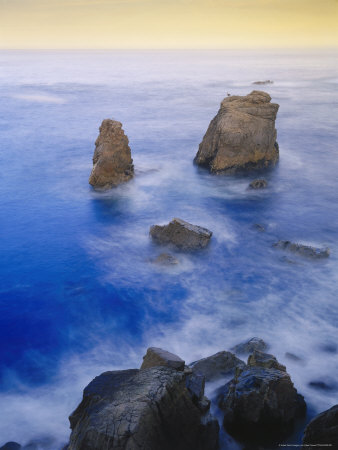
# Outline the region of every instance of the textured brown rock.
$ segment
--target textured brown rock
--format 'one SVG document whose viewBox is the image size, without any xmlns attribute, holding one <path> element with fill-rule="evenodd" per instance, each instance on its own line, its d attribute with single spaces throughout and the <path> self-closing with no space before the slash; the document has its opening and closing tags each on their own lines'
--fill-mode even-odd
<svg viewBox="0 0 338 450">
<path fill-rule="evenodd" d="M 152 367 L 160 366 L 164 366 L 172 368 L 178 370 L 184 370 L 185 361 L 178 356 L 174 354 L 160 348 L 152 347 L 147 349 L 147 353 L 143 358 L 143 362 L 140 369 L 146 369 Z"/>
<path fill-rule="evenodd" d="M 271 97 L 263 91 L 254 91 L 246 96 L 233 96 L 227 97 L 222 101 L 220 109 L 215 117 L 211 122 L 194 160 L 196 164 L 207 167 L 213 172 L 219 172 L 232 173 L 254 169 L 260 169 L 276 164 L 279 156 L 278 145 L 276 141 L 277 133 L 275 127 L 275 121 L 279 106 L 278 104 L 270 103 Z"/>
<path fill-rule="evenodd" d="M 268 184 L 266 180 L 264 179 L 255 179 L 257 180 L 253 180 L 249 185 L 249 188 L 252 189 L 262 189 L 266 188 Z"/>
<path fill-rule="evenodd" d="M 203 413 L 206 407 L 202 384 L 192 381 L 193 375 L 188 375 L 184 372 L 166 367 L 154 367 L 144 370 L 129 370 L 106 372 L 97 377 L 85 388 L 82 401 L 70 417 L 72 431 L 68 450 L 211 450 L 216 450 L 218 446 L 218 422 L 208 413 Z M 190 389 L 191 385 L 195 385 L 193 394 Z"/>
<path fill-rule="evenodd" d="M 95 149 L 93 159 L 93 168 L 88 182 L 95 188 L 106 189 L 115 186 L 132 178 L 134 172 L 128 138 L 124 133 L 121 122 L 109 119 L 104 119 L 100 128 L 100 133 L 95 143 Z"/>
<path fill-rule="evenodd" d="M 308 258 L 315 259 L 320 259 L 329 257 L 330 253 L 330 249 L 326 247 L 327 248 L 318 248 L 306 245 L 295 243 L 288 241 L 280 240 L 272 245 L 274 247 L 282 250 L 286 250 Z"/>
<path fill-rule="evenodd" d="M 266 368 L 270 369 L 271 368 L 286 372 L 286 367 L 278 362 L 278 361 L 275 356 L 255 350 L 248 358 L 248 366 L 253 366 Z"/>
<path fill-rule="evenodd" d="M 241 343 L 235 346 L 230 350 L 234 352 L 234 353 L 242 355 L 249 354 L 253 353 L 256 350 L 263 351 L 268 349 L 268 345 L 262 339 L 257 337 L 253 337 L 247 341 Z"/>
<path fill-rule="evenodd" d="M 338 449 L 338 405 L 335 405 L 330 409 L 321 413 L 310 422 L 307 426 L 304 433 L 303 444 L 305 446 L 314 447 L 319 450 L 329 449 L 336 450 Z"/>
<path fill-rule="evenodd" d="M 213 355 L 194 362 L 189 365 L 195 374 L 201 374 L 205 377 L 206 381 L 213 381 L 221 378 L 225 376 L 230 374 L 234 374 L 236 368 L 239 367 L 243 368 L 245 366 L 244 362 L 237 358 L 233 353 L 225 351 L 221 351 Z"/>
<path fill-rule="evenodd" d="M 183 250 L 193 250 L 203 248 L 207 246 L 213 233 L 205 228 L 191 224 L 178 218 L 174 218 L 169 224 L 163 226 L 155 225 L 150 228 L 150 235 L 157 243 L 166 245 L 167 244 L 171 244 Z"/>
</svg>

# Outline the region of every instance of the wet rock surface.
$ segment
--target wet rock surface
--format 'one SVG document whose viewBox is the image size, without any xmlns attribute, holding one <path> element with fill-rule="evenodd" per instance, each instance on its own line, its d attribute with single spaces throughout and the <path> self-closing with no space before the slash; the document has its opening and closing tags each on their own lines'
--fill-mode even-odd
<svg viewBox="0 0 338 450">
<path fill-rule="evenodd" d="M 217 450 L 218 444 L 219 424 L 208 412 L 210 403 L 204 395 L 204 377 L 194 375 L 190 369 L 182 370 L 164 366 L 157 366 L 148 368 L 106 372 L 97 377 L 85 388 L 82 401 L 70 417 L 70 422 L 72 431 L 68 450 L 108 450 L 112 449 L 123 450 L 190 450 Z"/>
<path fill-rule="evenodd" d="M 278 362 L 275 356 L 256 350 L 249 356 L 248 361 L 248 366 L 253 366 L 271 369 L 276 369 L 281 371 L 286 372 L 286 367 Z"/>
<path fill-rule="evenodd" d="M 95 149 L 93 159 L 93 168 L 88 182 L 94 187 L 100 189 L 107 189 L 127 181 L 133 177 L 134 170 L 128 138 L 123 131 L 121 122 L 109 119 L 104 119 L 100 127 L 100 133 L 95 143 Z"/>
<path fill-rule="evenodd" d="M 280 240 L 272 245 L 277 249 L 286 250 L 308 258 L 315 259 L 320 259 L 329 257 L 330 253 L 330 248 L 318 248 L 301 244 L 291 242 L 291 241 Z"/>
<path fill-rule="evenodd" d="M 214 381 L 220 379 L 224 376 L 233 375 L 237 367 L 243 368 L 245 365 L 245 363 L 235 356 L 233 353 L 225 351 L 221 351 L 209 357 L 193 362 L 189 366 L 195 374 L 200 374 L 204 376 L 207 381 Z"/>
<path fill-rule="evenodd" d="M 188 251 L 200 249 L 204 248 L 208 245 L 212 235 L 212 232 L 205 228 L 195 225 L 193 225 L 179 218 L 175 218 L 167 225 L 161 226 L 159 225 L 155 225 L 150 228 L 150 235 L 155 242 L 159 244 L 166 245 L 171 244 L 182 250 Z"/>
<path fill-rule="evenodd" d="M 268 349 L 268 345 L 265 343 L 263 339 L 256 337 L 254 337 L 237 345 L 230 349 L 235 353 L 241 355 L 247 355 L 252 353 L 256 350 L 260 351 L 264 351 Z"/>
<path fill-rule="evenodd" d="M 211 122 L 205 135 L 200 145 L 194 161 L 198 165 L 206 167 L 212 172 L 234 173 L 265 168 L 275 165 L 279 157 L 279 150 L 276 141 L 277 133 L 275 127 L 275 122 L 279 106 L 271 102 L 271 97 L 264 91 L 254 91 L 246 96 L 229 96 L 224 99 L 217 114 Z"/>
<path fill-rule="evenodd" d="M 268 184 L 266 180 L 264 179 L 258 179 L 254 180 L 249 184 L 249 188 L 252 189 L 256 190 L 258 189 L 262 189 L 266 188 Z"/>
<path fill-rule="evenodd" d="M 163 266 L 170 266 L 177 265 L 179 262 L 174 256 L 168 253 L 162 253 L 150 262 L 152 262 L 152 263 Z"/>
<path fill-rule="evenodd" d="M 293 431 L 295 421 L 306 414 L 306 405 L 303 397 L 298 394 L 288 374 L 284 371 L 273 368 L 262 367 L 262 357 L 258 358 L 257 353 L 255 358 L 249 357 L 251 364 L 242 369 L 238 369 L 234 378 L 225 385 L 218 399 L 220 408 L 224 411 L 224 427 L 231 435 L 243 442 L 266 445 L 275 444 Z M 263 358 L 264 362 L 270 361 L 279 362 L 271 354 Z"/>
<path fill-rule="evenodd" d="M 307 426 L 304 433 L 303 441 L 303 445 L 310 446 L 315 446 L 315 448 L 319 450 L 330 449 L 334 450 L 338 449 L 338 404 L 328 410 L 323 412 L 313 419 Z"/>
<path fill-rule="evenodd" d="M 178 356 L 174 354 L 160 348 L 155 347 L 151 347 L 147 349 L 147 353 L 143 358 L 143 362 L 140 369 L 152 368 L 151 367 L 163 366 L 178 370 L 184 370 L 185 362 Z"/>
</svg>

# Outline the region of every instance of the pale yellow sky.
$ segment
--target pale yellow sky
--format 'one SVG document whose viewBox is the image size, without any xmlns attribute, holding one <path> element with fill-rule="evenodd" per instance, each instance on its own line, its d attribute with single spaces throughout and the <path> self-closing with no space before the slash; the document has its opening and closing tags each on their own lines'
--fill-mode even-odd
<svg viewBox="0 0 338 450">
<path fill-rule="evenodd" d="M 338 47 L 338 0 L 134 0 L 0 0 L 0 48 L 178 48 L 202 48 L 303 47 Z"/>
</svg>

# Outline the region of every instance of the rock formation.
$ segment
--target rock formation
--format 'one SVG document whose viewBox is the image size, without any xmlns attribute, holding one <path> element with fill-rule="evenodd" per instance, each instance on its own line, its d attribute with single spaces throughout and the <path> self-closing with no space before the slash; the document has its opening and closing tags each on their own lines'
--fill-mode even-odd
<svg viewBox="0 0 338 450">
<path fill-rule="evenodd" d="M 194 362 L 189 365 L 189 366 L 195 374 L 200 374 L 204 376 L 207 381 L 214 381 L 230 374 L 234 375 L 235 369 L 238 367 L 243 368 L 245 365 L 245 363 L 236 357 L 233 353 L 226 351 L 222 351 L 213 355 Z"/>
<path fill-rule="evenodd" d="M 338 405 L 335 405 L 330 409 L 321 413 L 310 422 L 307 426 L 304 433 L 303 444 L 305 446 L 311 447 L 312 444 L 317 450 L 332 449 L 338 449 Z"/>
<path fill-rule="evenodd" d="M 286 372 L 286 367 L 278 362 L 275 356 L 256 350 L 248 357 L 248 366 L 253 366 L 271 369 L 276 369 L 281 371 Z"/>
<path fill-rule="evenodd" d="M 164 245 L 171 244 L 182 250 L 194 250 L 203 248 L 207 246 L 213 233 L 205 228 L 195 225 L 189 223 L 175 217 L 169 224 L 163 226 L 155 225 L 150 228 L 150 235 L 156 243 Z"/>
<path fill-rule="evenodd" d="M 278 104 L 270 103 L 271 97 L 263 91 L 254 91 L 246 96 L 229 96 L 224 99 L 217 114 L 210 124 L 194 160 L 196 164 L 207 167 L 213 172 L 233 173 L 255 169 L 259 169 L 275 165 L 278 160 L 279 152 L 276 140 L 277 133 L 275 127 L 275 121 L 279 106 Z"/>
<path fill-rule="evenodd" d="M 256 81 L 251 84 L 259 85 L 264 85 L 271 84 L 275 83 L 271 80 L 265 80 L 263 81 Z"/>
<path fill-rule="evenodd" d="M 301 244 L 295 243 L 290 242 L 292 241 L 286 241 L 280 240 L 272 245 L 276 248 L 289 251 L 308 258 L 317 259 L 325 258 L 329 257 L 330 253 L 330 248 L 318 248 Z"/>
<path fill-rule="evenodd" d="M 179 262 L 172 254 L 168 253 L 160 253 L 156 258 L 151 260 L 154 264 L 165 266 L 170 266 L 177 265 Z"/>
<path fill-rule="evenodd" d="M 266 180 L 264 179 L 255 179 L 257 180 L 253 180 L 249 185 L 249 188 L 252 189 L 259 189 L 266 188 L 268 184 Z"/>
<path fill-rule="evenodd" d="M 95 149 L 93 159 L 93 168 L 88 182 L 95 188 L 106 189 L 115 186 L 132 178 L 134 172 L 128 138 L 124 133 L 121 122 L 109 119 L 104 119 L 100 128 L 100 133 L 95 143 Z"/>
<path fill-rule="evenodd" d="M 85 388 L 82 401 L 70 417 L 70 422 L 72 431 L 68 450 L 170 450 L 216 450 L 218 445 L 219 424 L 208 412 L 210 402 L 204 396 L 204 378 L 193 374 L 189 368 L 182 370 L 182 360 L 177 356 L 156 348 L 150 348 L 145 356 L 141 371 L 136 369 L 106 372 L 97 377 Z M 145 364 L 151 367 L 145 368 Z"/>
<path fill-rule="evenodd" d="M 257 337 L 253 337 L 247 341 L 241 343 L 235 346 L 230 350 L 234 352 L 235 353 L 241 355 L 245 355 L 253 353 L 256 350 L 263 351 L 268 349 L 268 345 L 262 339 Z"/>
<path fill-rule="evenodd" d="M 265 355 L 260 352 L 249 357 L 249 365 L 243 369 L 237 369 L 235 377 L 223 387 L 223 392 L 219 398 L 219 407 L 224 410 L 224 426 L 229 433 L 241 441 L 246 441 L 251 443 L 266 444 L 275 443 L 282 439 L 292 432 L 295 420 L 305 415 L 306 407 L 303 397 L 298 394 L 289 376 L 285 371 L 274 368 L 280 364 L 272 355 Z M 264 366 L 269 360 L 268 367 Z"/>
</svg>

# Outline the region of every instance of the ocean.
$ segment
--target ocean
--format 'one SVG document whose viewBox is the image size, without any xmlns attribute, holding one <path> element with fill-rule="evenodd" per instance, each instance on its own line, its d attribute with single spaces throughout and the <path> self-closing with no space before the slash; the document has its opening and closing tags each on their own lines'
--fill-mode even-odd
<svg viewBox="0 0 338 450">
<path fill-rule="evenodd" d="M 139 367 L 148 346 L 161 347 L 181 356 L 187 363 L 223 350 L 254 336 L 263 338 L 279 361 L 285 365 L 298 391 L 306 398 L 309 418 L 338 403 L 338 144 L 338 54 L 337 50 L 167 51 L 0 51 L 0 196 L 1 202 L 0 365 L 0 446 L 11 439 L 24 445 L 35 442 L 38 449 L 60 450 L 70 435 L 68 416 L 76 407 L 88 382 L 104 371 Z M 276 123 L 280 153 L 279 165 L 264 174 L 269 184 L 266 190 L 252 191 L 246 189 L 256 174 L 241 176 L 212 175 L 192 163 L 209 123 L 227 93 L 245 95 L 256 89 L 265 90 L 280 107 Z M 107 192 L 96 192 L 87 184 L 99 126 L 105 117 L 120 120 L 129 139 L 135 167 L 135 179 Z M 209 248 L 192 254 L 176 253 L 178 266 L 160 267 L 150 261 L 163 251 L 149 239 L 149 226 L 167 223 L 175 216 L 214 231 Z M 272 247 L 279 238 L 331 249 L 329 259 L 308 260 Z M 241 449 L 229 436 L 222 432 L 223 448 Z M 272 79 L 275 83 L 257 87 L 253 81 Z M 286 358 L 286 352 L 299 356 L 299 361 Z M 265 233 L 254 228 L 257 223 L 265 226 Z M 298 433 L 292 442 L 300 442 Z"/>
</svg>

